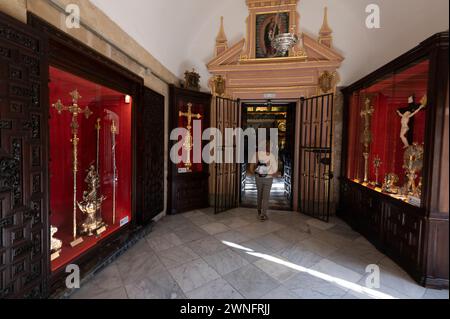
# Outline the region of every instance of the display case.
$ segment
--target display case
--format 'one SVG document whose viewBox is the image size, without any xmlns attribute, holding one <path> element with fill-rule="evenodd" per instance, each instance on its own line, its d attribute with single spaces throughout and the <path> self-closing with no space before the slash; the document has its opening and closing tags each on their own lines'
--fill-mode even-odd
<svg viewBox="0 0 450 319">
<path fill-rule="evenodd" d="M 49 125 L 50 158 L 49 163 L 51 244 L 51 270 L 55 271 L 64 266 L 131 221 L 131 189 L 132 163 L 131 136 L 133 99 L 125 92 L 119 92 L 51 66 L 49 70 L 49 100 L 50 104 Z"/>
<path fill-rule="evenodd" d="M 338 214 L 354 228 L 365 236 L 382 251 L 388 255 L 406 270 L 421 284 L 434 287 L 448 287 L 448 169 L 441 163 L 448 163 L 448 144 L 445 140 L 445 135 L 448 130 L 448 32 L 435 35 L 385 66 L 343 90 L 345 101 L 342 171 Z"/>
<path fill-rule="evenodd" d="M 426 59 L 414 62 L 402 68 L 388 74 L 371 85 L 352 92 L 349 97 L 348 114 L 349 112 L 348 133 L 347 164 L 345 177 L 355 182 L 420 208 L 421 204 L 422 174 L 425 137 L 426 114 L 429 107 L 427 100 L 428 78 L 430 60 Z"/>
</svg>

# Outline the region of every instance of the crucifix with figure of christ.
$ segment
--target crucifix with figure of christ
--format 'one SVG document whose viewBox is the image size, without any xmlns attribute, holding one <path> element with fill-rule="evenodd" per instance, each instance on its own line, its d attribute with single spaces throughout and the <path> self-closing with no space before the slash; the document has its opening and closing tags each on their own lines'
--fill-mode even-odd
<svg viewBox="0 0 450 319">
<path fill-rule="evenodd" d="M 71 127 L 72 133 L 72 137 L 70 141 L 72 144 L 73 168 L 72 167 L 73 177 L 73 242 L 71 243 L 72 247 L 78 245 L 83 241 L 81 237 L 77 238 L 76 222 L 77 200 L 77 183 L 78 161 L 78 145 L 79 141 L 78 132 L 79 127 L 78 120 L 78 114 L 84 114 L 87 120 L 93 113 L 87 105 L 85 109 L 83 109 L 78 105 L 78 101 L 82 97 L 76 89 L 69 94 L 72 98 L 72 105 L 66 106 L 58 99 L 56 103 L 51 106 L 57 110 L 58 114 L 62 114 L 63 111 L 67 111 L 72 114 Z"/>
<path fill-rule="evenodd" d="M 187 121 L 186 127 L 187 131 L 186 135 L 184 140 L 183 147 L 188 153 L 184 166 L 185 166 L 189 171 L 192 166 L 192 164 L 190 158 L 190 153 L 193 147 L 192 134 L 191 135 L 192 123 L 192 119 L 201 119 L 201 114 L 196 114 L 192 113 L 192 103 L 188 103 L 187 105 L 188 109 L 187 112 L 185 112 L 179 111 L 179 117 L 186 117 Z"/>
</svg>

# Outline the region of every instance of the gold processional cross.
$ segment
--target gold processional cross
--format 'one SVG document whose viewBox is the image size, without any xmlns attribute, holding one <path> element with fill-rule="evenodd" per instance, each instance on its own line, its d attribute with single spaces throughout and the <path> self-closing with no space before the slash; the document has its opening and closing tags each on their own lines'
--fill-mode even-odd
<svg viewBox="0 0 450 319">
<path fill-rule="evenodd" d="M 192 164 L 190 158 L 190 151 L 192 150 L 193 146 L 192 136 L 191 132 L 192 126 L 192 118 L 199 119 L 201 119 L 201 114 L 196 114 L 192 113 L 192 103 L 188 103 L 187 105 L 188 107 L 188 111 L 186 112 L 179 111 L 179 117 L 186 117 L 187 119 L 187 126 L 186 124 L 187 133 L 185 137 L 185 140 L 183 144 L 184 149 L 188 152 L 187 158 L 184 165 L 188 170 L 191 168 Z"/>
<path fill-rule="evenodd" d="M 77 183 L 78 161 L 78 141 L 79 143 L 78 132 L 79 127 L 78 120 L 78 114 L 84 114 L 87 120 L 93 113 L 87 105 L 85 109 L 80 108 L 78 104 L 78 100 L 82 98 L 76 89 L 69 94 L 72 98 L 72 105 L 68 106 L 63 105 L 63 104 L 59 98 L 56 103 L 51 106 L 57 110 L 58 114 L 62 114 L 63 111 L 69 111 L 72 115 L 71 127 L 72 133 L 72 137 L 70 141 L 73 147 L 73 191 L 73 237 L 74 241 L 70 245 L 75 246 L 83 241 L 81 238 L 77 238 L 76 224 L 77 198 Z"/>
<path fill-rule="evenodd" d="M 371 104 L 371 100 L 367 97 L 365 104 L 365 108 L 361 111 L 360 115 L 364 121 L 364 128 L 362 138 L 362 142 L 364 146 L 363 156 L 365 161 L 364 168 L 364 182 L 367 183 L 368 181 L 368 167 L 369 151 L 370 143 L 372 142 L 371 123 L 371 119 L 373 114 L 375 110 Z"/>
</svg>

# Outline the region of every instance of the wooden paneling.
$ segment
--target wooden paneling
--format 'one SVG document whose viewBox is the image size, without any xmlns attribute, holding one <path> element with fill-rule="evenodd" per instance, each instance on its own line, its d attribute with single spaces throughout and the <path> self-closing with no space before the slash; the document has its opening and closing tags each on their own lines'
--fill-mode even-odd
<svg viewBox="0 0 450 319">
<path fill-rule="evenodd" d="M 148 88 L 144 88 L 143 97 L 143 104 L 142 111 L 138 120 L 138 175 L 138 182 L 137 209 L 140 222 L 146 223 L 164 210 L 164 148 L 165 128 L 164 105 L 164 97 Z"/>
<path fill-rule="evenodd" d="M 48 68 L 45 56 L 45 41 L 29 27 L 0 13 L 0 298 L 37 298 L 46 295 L 48 260 L 48 227 L 47 132 L 47 88 Z"/>
</svg>

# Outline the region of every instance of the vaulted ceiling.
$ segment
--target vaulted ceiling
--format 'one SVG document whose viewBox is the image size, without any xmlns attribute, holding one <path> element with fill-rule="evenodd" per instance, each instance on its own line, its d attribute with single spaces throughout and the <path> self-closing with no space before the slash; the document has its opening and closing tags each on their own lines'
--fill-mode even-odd
<svg viewBox="0 0 450 319">
<path fill-rule="evenodd" d="M 437 32 L 448 30 L 449 22 L 448 14 L 449 0 L 300 0 L 298 10 L 300 14 L 300 31 L 316 37 L 322 23 L 323 7 L 328 6 L 330 27 L 333 29 L 334 47 L 346 58 L 339 71 L 341 77 L 341 85 L 348 85 L 413 47 L 429 36 Z M 246 30 L 245 22 L 248 11 L 244 0 L 90 0 L 172 72 L 181 78 L 185 70 L 195 68 L 202 76 L 202 88 L 206 89 L 209 75 L 205 64 L 213 57 L 215 40 L 219 28 L 220 16 L 224 16 L 225 30 L 230 46 L 243 38 Z M 364 25 L 367 15 L 365 11 L 367 4 L 377 3 L 381 10 L 381 29 L 369 29 Z"/>
</svg>

